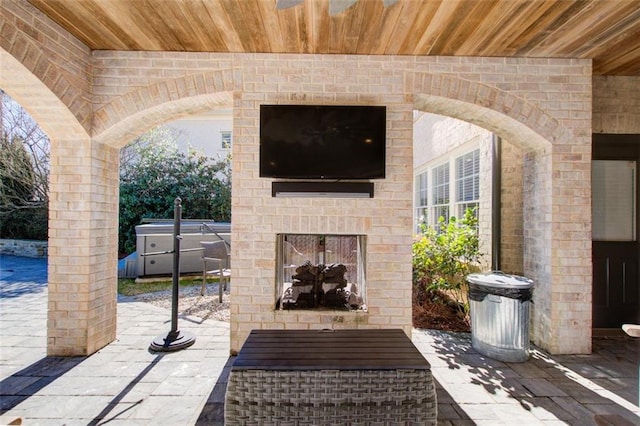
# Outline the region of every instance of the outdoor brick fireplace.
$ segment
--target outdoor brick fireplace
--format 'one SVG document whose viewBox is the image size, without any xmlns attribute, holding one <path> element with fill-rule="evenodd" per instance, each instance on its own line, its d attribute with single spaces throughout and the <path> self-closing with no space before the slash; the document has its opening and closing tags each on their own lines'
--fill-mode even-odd
<svg viewBox="0 0 640 426">
<path fill-rule="evenodd" d="M 372 77 L 368 74 L 380 64 L 375 60 L 370 68 L 358 72 L 360 81 L 352 93 L 345 85 L 343 93 L 332 75 L 334 65 L 306 62 L 304 57 L 278 58 L 278 68 L 285 70 L 286 75 L 272 75 L 275 80 L 299 79 L 301 75 L 309 75 L 314 84 L 306 87 L 302 81 L 282 87 L 251 83 L 253 89 L 234 99 L 234 153 L 233 178 L 232 275 L 230 320 L 231 352 L 237 352 L 253 330 L 402 329 L 407 335 L 411 335 L 411 316 L 412 168 L 412 148 L 413 102 L 400 94 L 402 78 L 397 89 L 388 90 L 380 76 Z M 261 105 L 377 105 L 386 107 L 386 161 L 384 178 L 327 180 L 294 178 L 266 177 L 260 175 L 260 151 Z M 257 60 L 255 70 L 268 70 L 270 63 Z M 348 185 L 348 192 L 334 190 Z M 347 61 L 341 65 L 351 68 Z"/>
<path fill-rule="evenodd" d="M 277 234 L 276 280 L 276 310 L 321 310 L 366 311 L 365 248 L 365 236 L 361 235 L 290 234 Z"/>
</svg>

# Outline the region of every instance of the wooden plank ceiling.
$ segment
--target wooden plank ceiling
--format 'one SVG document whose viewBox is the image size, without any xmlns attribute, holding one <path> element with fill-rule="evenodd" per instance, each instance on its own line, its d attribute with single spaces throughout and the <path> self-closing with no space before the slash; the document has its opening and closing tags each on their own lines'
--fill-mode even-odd
<svg viewBox="0 0 640 426">
<path fill-rule="evenodd" d="M 329 16 L 329 2 L 342 0 L 301 0 L 301 4 L 278 11 L 275 0 L 29 0 L 29 2 L 94 50 L 190 51 L 201 52 L 251 52 L 441 56 L 469 56 L 559 58 L 592 58 L 594 75 L 640 75 L 640 0 L 401 0 L 390 6 L 385 6 L 382 0 L 359 0 L 346 10 L 334 16 Z"/>
</svg>

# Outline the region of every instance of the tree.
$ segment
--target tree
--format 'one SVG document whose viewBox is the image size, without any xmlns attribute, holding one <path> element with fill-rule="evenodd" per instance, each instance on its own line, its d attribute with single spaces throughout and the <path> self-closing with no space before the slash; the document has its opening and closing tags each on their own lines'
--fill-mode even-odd
<svg viewBox="0 0 640 426">
<path fill-rule="evenodd" d="M 0 90 L 0 120 L 1 124 L 0 141 L 0 237 L 5 238 L 30 239 L 46 240 L 48 228 L 47 218 L 48 210 L 49 147 L 50 143 L 46 135 L 26 112 L 2 90 Z"/>
<path fill-rule="evenodd" d="M 135 226 L 140 224 L 144 218 L 155 218 L 172 219 L 174 201 L 177 196 L 182 199 L 183 218 L 206 219 L 218 221 L 231 221 L 231 189 L 230 157 L 215 162 L 203 154 L 190 150 L 186 155 L 178 150 L 176 131 L 166 127 L 159 127 L 149 131 L 121 150 L 120 183 L 120 211 L 119 252 L 129 253 L 135 250 Z"/>
</svg>

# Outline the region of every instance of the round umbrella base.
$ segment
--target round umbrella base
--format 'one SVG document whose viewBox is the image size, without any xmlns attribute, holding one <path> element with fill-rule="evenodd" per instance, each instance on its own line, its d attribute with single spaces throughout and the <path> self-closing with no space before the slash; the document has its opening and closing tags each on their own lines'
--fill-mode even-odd
<svg viewBox="0 0 640 426">
<path fill-rule="evenodd" d="M 195 343 L 195 337 L 192 333 L 180 331 L 170 332 L 168 334 L 156 337 L 151 343 L 149 348 L 151 351 L 162 352 L 169 352 L 181 350 L 189 347 Z"/>
</svg>

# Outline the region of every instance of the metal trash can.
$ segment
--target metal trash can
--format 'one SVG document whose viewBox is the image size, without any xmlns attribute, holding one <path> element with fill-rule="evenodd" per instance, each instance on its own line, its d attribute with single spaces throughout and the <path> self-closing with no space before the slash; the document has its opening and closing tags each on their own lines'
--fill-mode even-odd
<svg viewBox="0 0 640 426">
<path fill-rule="evenodd" d="M 494 359 L 507 362 L 525 362 L 529 356 L 529 312 L 533 289 L 533 281 L 524 277 L 505 274 L 499 271 L 492 272 L 471 274 L 466 277 L 469 287 L 470 316 L 471 320 L 472 346 L 480 353 Z"/>
</svg>

